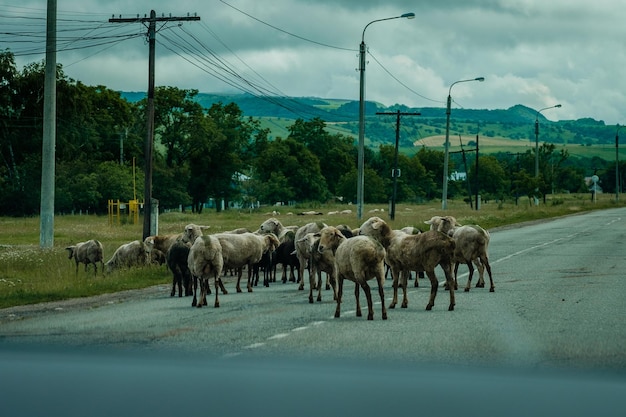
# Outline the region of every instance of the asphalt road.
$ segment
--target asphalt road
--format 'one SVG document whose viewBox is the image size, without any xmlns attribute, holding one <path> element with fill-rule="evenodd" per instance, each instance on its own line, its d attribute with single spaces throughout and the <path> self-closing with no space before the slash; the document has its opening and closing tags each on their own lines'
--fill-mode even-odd
<svg viewBox="0 0 626 417">
<path fill-rule="evenodd" d="M 447 312 L 448 294 L 441 287 L 433 311 L 425 311 L 429 289 L 425 279 L 417 289 L 410 280 L 409 307 L 390 310 L 388 320 L 382 321 L 377 290 L 374 321 L 356 317 L 352 283 L 345 283 L 342 317 L 334 318 L 335 305 L 330 291 L 323 291 L 323 302 L 308 304 L 308 290 L 299 292 L 295 283 L 256 287 L 252 293 L 236 293 L 232 277 L 225 280 L 229 294 L 220 296 L 221 308 L 214 308 L 211 295 L 208 307 L 191 308 L 191 298 L 169 297 L 169 285 L 97 297 L 0 310 L 0 415 L 169 415 L 211 409 L 210 415 L 249 415 L 260 410 L 273 415 L 379 415 L 392 409 L 410 413 L 505 415 L 623 415 L 626 389 L 626 326 L 623 311 L 626 302 L 625 257 L 626 209 L 613 209 L 491 231 L 490 259 L 495 281 L 495 292 L 473 287 L 470 292 L 458 291 L 455 311 Z M 391 279 L 385 283 L 386 305 L 391 297 Z M 462 265 L 458 284 L 463 288 L 467 274 Z"/>
<path fill-rule="evenodd" d="M 252 293 L 235 293 L 233 277 L 225 280 L 229 294 L 220 296 L 221 306 L 215 309 L 210 295 L 208 307 L 192 308 L 190 297 L 170 297 L 168 285 L 94 298 L 0 310 L 0 347 L 13 345 L 42 346 L 77 349 L 170 351 L 196 353 L 215 358 L 246 356 L 287 356 L 310 358 L 362 358 L 448 364 L 476 364 L 539 368 L 626 369 L 626 325 L 621 311 L 626 304 L 625 254 L 626 209 L 616 209 L 566 217 L 551 221 L 491 231 L 490 258 L 496 286 L 495 292 L 473 287 L 470 292 L 457 291 L 456 310 L 447 312 L 448 294 L 441 287 L 433 311 L 425 311 L 428 295 L 428 282 L 422 279 L 417 289 L 410 280 L 409 308 L 389 310 L 389 320 L 381 320 L 379 296 L 372 281 L 375 310 L 374 322 L 356 317 L 352 282 L 345 283 L 342 317 L 334 318 L 335 303 L 331 291 L 323 291 L 322 303 L 308 304 L 308 289 L 299 292 L 295 283 L 274 283 L 269 288 L 255 287 Z M 459 283 L 461 289 L 466 283 L 466 267 L 461 265 Z M 392 293 L 390 278 L 385 284 L 387 306 Z M 366 313 L 365 297 L 361 291 L 361 301 Z"/>
</svg>

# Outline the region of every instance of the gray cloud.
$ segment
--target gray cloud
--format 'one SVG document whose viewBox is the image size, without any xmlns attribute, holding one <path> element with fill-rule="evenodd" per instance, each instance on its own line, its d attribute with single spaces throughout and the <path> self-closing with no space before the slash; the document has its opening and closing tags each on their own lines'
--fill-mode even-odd
<svg viewBox="0 0 626 417">
<path fill-rule="evenodd" d="M 199 57 L 218 57 L 245 80 L 262 86 L 269 92 L 287 95 L 358 99 L 358 47 L 364 27 L 373 20 L 414 12 L 416 19 L 379 22 L 366 28 L 365 40 L 370 52 L 366 73 L 367 98 L 387 105 L 402 103 L 416 107 L 443 106 L 451 84 L 457 80 L 485 76 L 487 82 L 457 84 L 451 92 L 457 106 L 469 108 L 507 108 L 519 103 L 536 109 L 560 103 L 564 106 L 545 113 L 550 120 L 591 117 L 611 123 L 625 123 L 626 82 L 620 69 L 626 67 L 624 25 L 626 10 L 619 0 L 597 0 L 592 3 L 580 0 L 522 1 L 474 0 L 435 2 L 401 0 L 385 1 L 275 0 L 271 2 L 252 0 L 179 1 L 175 3 L 141 0 L 130 3 L 120 1 L 68 0 L 59 5 L 59 18 L 93 20 L 94 33 L 103 33 L 111 14 L 128 16 L 147 13 L 152 7 L 159 13 L 178 15 L 197 12 L 202 21 L 169 26 L 157 35 L 157 84 L 193 88 L 208 92 L 231 91 L 246 83 L 231 85 L 220 77 L 220 70 L 205 67 L 207 61 L 194 61 Z M 115 89 L 143 91 L 147 84 L 147 46 L 141 37 L 114 45 L 60 52 L 59 59 L 68 75 L 89 84 L 103 84 Z M 0 27 L 4 27 L 8 14 L 18 12 L 33 16 L 46 16 L 41 2 L 27 1 L 13 7 L 0 5 Z M 0 36 L 0 42 L 16 51 L 23 47 Z M 42 54 L 18 58 L 24 63 L 43 59 Z"/>
</svg>

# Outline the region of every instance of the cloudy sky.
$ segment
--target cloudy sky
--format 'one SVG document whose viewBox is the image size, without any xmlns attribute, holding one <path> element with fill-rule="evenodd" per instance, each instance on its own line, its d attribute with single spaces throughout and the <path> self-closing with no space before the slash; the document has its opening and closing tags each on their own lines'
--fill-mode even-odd
<svg viewBox="0 0 626 417">
<path fill-rule="evenodd" d="M 457 81 L 483 76 L 487 81 L 455 84 L 452 93 L 455 108 L 505 109 L 519 103 L 537 110 L 562 103 L 562 108 L 549 109 L 541 113 L 552 121 L 590 117 L 612 124 L 626 124 L 626 8 L 623 0 L 372 0 L 181 0 L 174 2 L 158 0 L 58 0 L 58 59 L 67 76 L 89 85 L 104 85 L 114 90 L 145 91 L 147 87 L 147 57 L 146 28 L 140 23 L 110 23 L 108 18 L 143 16 L 154 9 L 158 16 L 185 16 L 196 13 L 202 20 L 195 22 L 157 24 L 156 84 L 209 92 L 250 92 L 257 95 L 310 96 L 359 100 L 358 49 L 366 24 L 412 11 L 417 17 L 375 22 L 364 31 L 368 49 L 366 73 L 366 98 L 387 105 L 399 103 L 415 107 L 443 107 L 451 85 Z M 44 59 L 46 0 L 0 0 L 0 48 L 14 52 L 19 66 Z"/>
</svg>

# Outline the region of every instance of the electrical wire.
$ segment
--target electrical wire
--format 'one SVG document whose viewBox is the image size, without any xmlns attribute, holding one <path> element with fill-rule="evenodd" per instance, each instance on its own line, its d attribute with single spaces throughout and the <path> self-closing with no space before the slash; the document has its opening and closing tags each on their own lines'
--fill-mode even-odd
<svg viewBox="0 0 626 417">
<path fill-rule="evenodd" d="M 331 113 L 323 109 L 311 113 L 310 106 L 304 106 L 298 100 L 292 99 L 255 70 L 240 57 L 213 31 L 205 23 L 198 25 L 208 33 L 226 50 L 248 69 L 253 76 L 244 76 L 226 59 L 213 51 L 196 35 L 189 31 L 181 24 L 174 27 L 163 24 L 159 29 L 161 35 L 157 38 L 163 47 L 201 70 L 232 87 L 283 108 L 301 117 L 319 116 Z M 69 66 L 78 63 L 128 40 L 146 36 L 145 31 L 138 31 L 130 25 L 109 25 L 107 21 L 90 19 L 94 14 L 82 14 L 76 19 L 77 13 L 60 13 L 61 17 L 57 20 L 57 52 L 91 49 L 97 48 L 94 52 L 67 65 Z M 0 6 L 0 42 L 17 45 L 14 56 L 44 55 L 45 51 L 45 29 L 46 25 L 45 10 Z M 309 39 L 290 32 L 257 18 L 246 12 L 224 1 L 219 0 L 225 5 L 255 21 L 300 40 L 328 48 L 355 52 L 355 49 L 338 47 Z M 441 103 L 441 101 L 431 99 L 410 88 L 389 71 L 374 55 L 368 52 L 377 64 L 393 79 L 409 91 L 425 100 Z M 29 16 L 17 15 L 15 9 L 28 10 Z M 353 119 L 343 115 L 332 113 L 333 118 Z M 181 31 L 172 31 L 178 27 Z"/>
</svg>

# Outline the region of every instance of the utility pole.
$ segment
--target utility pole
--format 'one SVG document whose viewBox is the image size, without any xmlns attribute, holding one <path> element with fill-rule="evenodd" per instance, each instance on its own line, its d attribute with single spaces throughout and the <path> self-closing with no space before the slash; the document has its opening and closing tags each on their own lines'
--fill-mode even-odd
<svg viewBox="0 0 626 417">
<path fill-rule="evenodd" d="M 469 176 L 469 171 L 468 169 L 466 156 L 465 152 L 466 152 L 463 146 L 461 135 L 459 133 L 459 138 L 460 142 L 462 157 L 465 170 L 466 174 L 466 179 L 468 190 L 468 192 L 470 207 L 473 211 L 473 202 L 472 197 L 471 184 Z"/>
<path fill-rule="evenodd" d="M 146 137 L 144 145 L 145 172 L 144 191 L 144 210 L 143 233 L 143 239 L 149 236 L 157 233 L 156 226 L 156 222 L 152 222 L 153 213 L 152 206 L 152 179 L 154 136 L 154 100 L 155 78 L 155 60 L 156 26 L 156 22 L 195 21 L 201 20 L 199 16 L 176 17 L 168 16 L 157 17 L 155 11 L 151 9 L 150 17 L 123 18 L 121 17 L 108 19 L 112 23 L 137 23 L 148 24 L 149 59 L 148 72 L 148 84 L 146 118 Z M 155 218 L 159 213 L 154 213 Z"/>
<path fill-rule="evenodd" d="M 476 183 L 475 190 L 475 204 L 476 210 L 479 210 L 480 206 L 479 201 L 480 196 L 479 195 L 479 122 L 477 126 L 476 141 L 476 155 L 475 164 L 475 179 Z M 469 177 L 468 180 L 469 182 Z"/>
<path fill-rule="evenodd" d="M 40 203 L 40 248 L 53 248 L 54 238 L 54 210 L 55 188 L 55 157 L 56 135 L 56 36 L 57 0 L 47 0 L 46 48 L 44 94 L 44 114 L 42 154 L 42 177 Z"/>
<path fill-rule="evenodd" d="M 395 143 L 394 164 L 394 168 L 392 172 L 393 182 L 393 190 L 390 213 L 390 219 L 393 220 L 395 219 L 395 206 L 397 195 L 397 179 L 400 175 L 400 171 L 398 169 L 398 156 L 399 140 L 400 120 L 400 116 L 404 115 L 407 116 L 418 116 L 422 113 L 404 113 L 399 110 L 393 113 L 377 112 L 376 115 L 396 115 L 396 134 Z"/>
</svg>

